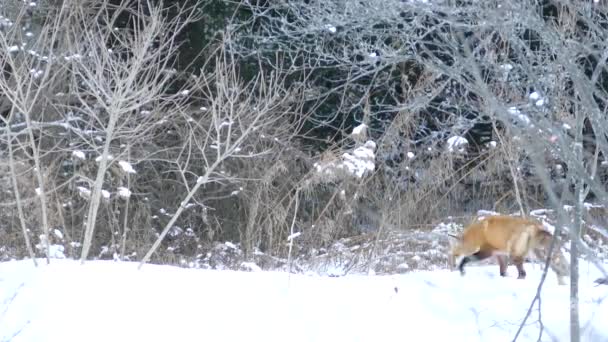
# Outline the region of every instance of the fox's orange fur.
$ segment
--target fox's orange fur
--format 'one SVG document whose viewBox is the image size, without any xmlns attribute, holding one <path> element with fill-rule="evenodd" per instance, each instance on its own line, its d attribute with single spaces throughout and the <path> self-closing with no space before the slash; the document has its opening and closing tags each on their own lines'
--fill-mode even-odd
<svg viewBox="0 0 608 342">
<path fill-rule="evenodd" d="M 544 256 L 548 250 L 553 237 L 551 233 L 544 229 L 541 223 L 535 220 L 511 216 L 498 215 L 488 217 L 475 221 L 466 228 L 452 249 L 452 262 L 461 257 L 458 267 L 460 271 L 464 276 L 464 266 L 471 261 L 483 260 L 494 255 L 498 257 L 501 276 L 506 276 L 507 264 L 506 255 L 510 258 L 516 266 L 518 271 L 518 278 L 522 279 L 526 277 L 526 273 L 523 267 L 523 263 L 529 252 L 533 252 L 539 256 Z M 559 259 L 553 259 L 551 266 L 557 274 L 559 283 L 564 284 L 563 278 L 567 273 L 567 269 L 564 265 L 565 259 L 558 248 L 554 248 L 554 253 Z"/>
</svg>

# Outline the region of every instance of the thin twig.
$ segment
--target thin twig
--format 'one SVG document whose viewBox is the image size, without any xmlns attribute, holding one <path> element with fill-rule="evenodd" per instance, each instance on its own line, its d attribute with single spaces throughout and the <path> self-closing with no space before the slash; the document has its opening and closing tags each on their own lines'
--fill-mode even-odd
<svg viewBox="0 0 608 342">
<path fill-rule="evenodd" d="M 288 259 L 288 287 L 289 287 L 291 275 L 292 261 L 292 254 L 293 242 L 295 238 L 294 233 L 294 228 L 296 220 L 299 204 L 299 187 L 294 195 L 295 197 L 294 212 L 292 221 L 290 227 L 290 234 L 288 244 L 289 244 Z"/>
<path fill-rule="evenodd" d="M 551 262 L 551 258 L 554 249 L 557 244 L 557 237 L 559 233 L 560 226 L 557 226 L 554 233 L 554 237 L 551 242 L 549 248 L 548 254 L 545 261 L 543 272 L 534 297 L 527 311 L 525 316 L 522 321 L 512 341 L 515 342 L 519 336 L 529 317 L 533 309 L 535 303 L 539 300 L 539 321 L 541 324 L 541 335 L 543 327 L 540 314 L 540 305 L 541 291 L 548 273 L 549 267 Z"/>
</svg>

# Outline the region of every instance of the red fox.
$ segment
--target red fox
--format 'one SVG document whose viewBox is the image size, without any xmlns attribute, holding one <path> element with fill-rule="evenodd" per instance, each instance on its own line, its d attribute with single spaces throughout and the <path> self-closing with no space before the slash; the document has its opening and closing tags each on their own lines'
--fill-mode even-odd
<svg viewBox="0 0 608 342">
<path fill-rule="evenodd" d="M 542 227 L 541 223 L 537 221 L 520 217 L 499 215 L 488 217 L 475 221 L 466 228 L 452 249 L 451 256 L 452 266 L 454 261 L 461 257 L 458 268 L 464 276 L 464 267 L 468 262 L 486 259 L 494 255 L 498 258 L 501 276 L 506 276 L 507 266 L 506 256 L 511 258 L 518 270 L 518 278 L 523 279 L 527 276 L 522 264 L 531 250 L 537 257 L 544 258 L 549 248 L 553 235 Z M 555 257 L 551 261 L 551 268 L 556 272 L 559 284 L 565 284 L 563 277 L 568 273 L 565 258 L 557 246 L 553 252 Z"/>
</svg>

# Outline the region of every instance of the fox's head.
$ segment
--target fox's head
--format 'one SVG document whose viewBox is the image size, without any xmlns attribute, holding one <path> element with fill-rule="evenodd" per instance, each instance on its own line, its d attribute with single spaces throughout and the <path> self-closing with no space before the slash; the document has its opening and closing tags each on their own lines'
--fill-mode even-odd
<svg viewBox="0 0 608 342">
<path fill-rule="evenodd" d="M 452 270 L 456 267 L 456 263 L 458 259 L 464 255 L 464 252 L 462 248 L 462 237 L 457 236 L 452 234 L 448 234 L 450 243 L 450 252 L 448 256 L 448 261 L 450 269 Z"/>
<path fill-rule="evenodd" d="M 537 243 L 537 245 L 542 246 L 546 248 L 549 246 L 553 238 L 553 235 L 548 231 L 543 229 L 539 229 L 536 235 Z"/>
</svg>

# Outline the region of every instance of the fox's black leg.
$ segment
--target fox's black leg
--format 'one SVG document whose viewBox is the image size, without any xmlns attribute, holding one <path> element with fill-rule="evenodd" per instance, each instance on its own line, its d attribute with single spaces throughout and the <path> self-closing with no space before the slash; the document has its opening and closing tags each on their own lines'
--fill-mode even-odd
<svg viewBox="0 0 608 342">
<path fill-rule="evenodd" d="M 497 258 L 499 265 L 500 272 L 500 276 L 504 277 L 508 274 L 506 274 L 507 268 L 507 259 L 505 256 L 499 255 L 498 254 Z"/>
<path fill-rule="evenodd" d="M 526 275 L 526 273 L 523 266 L 524 258 L 522 257 L 515 257 L 514 256 L 513 261 L 517 268 L 518 272 L 518 279 L 525 279 Z"/>
<path fill-rule="evenodd" d="M 463 258 L 462 259 L 458 267 L 459 270 L 462 276 L 463 275 L 465 274 L 464 269 L 465 264 L 470 263 L 468 262 L 474 261 L 474 257 L 472 256 L 467 256 Z"/>
<path fill-rule="evenodd" d="M 461 275 L 465 275 L 464 268 L 464 267 L 467 263 L 472 262 L 479 261 L 488 258 L 492 256 L 492 252 L 490 251 L 484 251 L 482 250 L 469 256 L 464 257 L 459 264 L 458 268 L 460 271 Z"/>
</svg>

